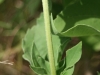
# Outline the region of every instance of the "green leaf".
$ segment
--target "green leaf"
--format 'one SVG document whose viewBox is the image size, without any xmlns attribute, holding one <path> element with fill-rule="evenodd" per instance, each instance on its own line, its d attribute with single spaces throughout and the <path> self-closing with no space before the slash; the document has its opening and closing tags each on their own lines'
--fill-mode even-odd
<svg viewBox="0 0 100 75">
<path fill-rule="evenodd" d="M 97 10 L 99 4 L 100 6 L 100 3 L 95 3 L 94 1 L 92 2 L 96 4 L 94 4 L 94 7 L 90 2 L 86 1 L 83 1 L 84 5 L 81 5 L 79 2 L 75 4 L 70 5 L 72 6 L 67 7 L 59 14 L 58 15 L 54 21 L 52 25 L 53 32 L 56 34 L 61 35 L 59 36 L 70 37 L 74 37 L 85 36 L 96 35 L 100 35 L 100 24 L 99 26 L 100 22 L 100 17 L 99 12 L 100 14 L 99 10 Z M 93 11 L 92 13 L 90 12 Z M 100 10 L 100 7 L 99 8 Z"/>
<path fill-rule="evenodd" d="M 82 42 L 78 43 L 78 44 L 67 51 L 66 52 L 66 69 L 67 69 L 73 66 L 78 62 L 81 57 L 82 51 Z"/>
<path fill-rule="evenodd" d="M 71 28 L 64 32 L 60 33 L 60 35 L 67 37 L 67 36 L 71 37 L 82 36 L 87 36 L 96 35 L 100 35 L 100 31 L 90 26 L 86 25 L 79 25 L 75 26 Z"/>
<path fill-rule="evenodd" d="M 33 38 L 34 40 L 34 36 L 32 36 L 32 33 L 35 27 L 33 28 L 28 30 L 26 35 L 23 41 L 23 49 L 24 53 L 23 58 L 28 61 L 29 61 L 30 64 L 32 69 L 38 74 L 40 73 L 41 74 L 47 74 L 46 70 L 43 68 L 44 67 L 40 65 L 44 63 L 40 63 L 40 61 L 44 59 L 40 58 L 42 59 L 38 60 L 39 56 L 39 53 L 33 41 L 34 41 Z M 31 31 L 32 31 L 32 32 L 31 33 Z M 28 38 L 30 39 L 27 39 Z M 45 65 L 44 64 L 44 66 L 45 66 Z"/>
<path fill-rule="evenodd" d="M 23 57 L 23 58 L 29 62 L 31 63 L 29 64 L 33 64 L 32 59 L 33 61 L 32 56 L 32 51 L 34 40 L 33 41 L 34 37 L 34 34 L 33 36 L 31 32 L 34 32 L 34 28 L 31 28 L 30 30 L 29 28 L 22 42 L 22 48 L 24 52 Z"/>
<path fill-rule="evenodd" d="M 60 61 L 64 50 L 66 45 L 67 45 L 70 39 L 71 38 L 59 38 L 58 36 L 54 35 L 52 35 L 52 40 L 54 53 L 55 63 L 56 67 L 57 66 L 59 61 Z"/>
<path fill-rule="evenodd" d="M 35 44 L 39 53 L 41 57 L 45 59 L 45 58 L 47 54 L 47 50 L 46 39 L 45 32 L 44 28 L 45 30 L 44 26 L 44 22 L 42 14 L 41 17 L 38 19 L 36 28 L 35 29 L 35 34 L 34 38 Z M 31 31 L 31 33 L 32 33 L 32 32 Z M 42 51 L 41 52 L 41 50 L 42 50 Z"/>
<path fill-rule="evenodd" d="M 37 58 L 39 65 L 40 63 L 40 66 L 46 70 L 47 74 L 50 74 L 50 67 L 49 62 L 45 60 L 41 57 L 39 57 Z"/>
<path fill-rule="evenodd" d="M 54 24 L 52 24 L 53 26 L 52 25 L 54 33 L 57 34 L 62 35 L 60 36 L 71 37 L 84 36 L 96 35 L 100 35 L 100 29 L 99 25 L 100 23 L 100 19 L 98 18 L 91 18 L 79 21 L 80 22 L 76 22 L 76 24 L 72 27 L 70 29 L 69 25 L 66 29 L 66 24 L 64 20 L 59 16 L 56 16 L 58 17 L 54 20 Z M 68 28 L 69 26 L 69 30 Z"/>
<path fill-rule="evenodd" d="M 36 67 L 40 67 L 39 61 L 40 62 L 38 59 L 40 56 L 35 44 L 34 44 L 32 49 L 32 53 L 31 54 L 33 63 L 31 64 L 32 66 Z M 33 65 L 33 64 L 34 64 L 35 65 Z"/>
<path fill-rule="evenodd" d="M 65 27 L 66 23 L 64 20 L 64 18 L 63 20 L 60 14 L 59 13 L 59 17 L 58 15 L 54 21 L 54 22 L 53 26 L 54 24 L 53 28 L 54 32 L 56 29 L 57 34 L 58 33 L 62 32 Z M 62 13 L 62 12 L 61 11 L 61 13 Z M 54 27 L 55 27 L 55 28 L 54 29 Z"/>
<path fill-rule="evenodd" d="M 74 71 L 74 66 L 72 66 L 72 67 L 68 69 L 64 69 L 64 71 L 60 74 L 63 75 L 72 75 Z"/>
<path fill-rule="evenodd" d="M 43 72 L 45 74 L 50 74 L 50 69 L 48 68 L 50 68 L 48 60 L 48 56 L 46 60 L 47 53 L 48 55 L 47 51 L 46 38 L 45 34 L 45 30 L 44 23 L 43 14 L 41 14 L 39 18 L 37 20 L 37 25 L 32 27 L 32 28 L 28 30 L 26 34 L 24 40 L 23 38 L 23 42 L 22 44 L 24 53 L 23 55 L 24 59 L 28 61 L 29 63 L 30 61 L 30 64 L 33 70 L 38 74 L 40 74 L 40 72 Z M 60 38 L 59 36 L 55 35 L 52 34 L 52 41 L 54 53 L 55 62 L 56 68 L 59 64 L 59 60 L 60 61 L 65 47 L 68 42 L 69 42 L 70 38 Z M 37 70 L 39 69 L 40 71 Z"/>
<path fill-rule="evenodd" d="M 46 39 L 45 30 L 44 23 L 43 14 L 41 14 L 41 16 L 37 21 L 37 25 L 35 29 L 35 34 L 34 38 L 35 44 L 40 55 L 44 60 L 47 55 L 47 48 Z M 61 56 L 58 55 L 61 54 L 62 54 L 64 49 L 61 48 L 61 47 L 63 43 L 66 44 L 69 42 L 70 38 L 66 38 L 62 43 L 61 41 L 64 39 L 60 39 L 60 37 L 56 35 L 53 35 L 52 33 L 52 41 L 54 53 L 55 63 L 56 66 L 58 64 L 58 60 L 59 60 Z M 63 42 L 65 42 L 66 40 L 66 43 Z M 42 50 L 42 51 L 41 52 L 41 50 Z"/>
<path fill-rule="evenodd" d="M 47 75 L 47 73 L 43 68 L 30 66 L 34 71 L 36 74 L 45 75 Z"/>
<path fill-rule="evenodd" d="M 74 71 L 74 67 L 77 62 L 78 62 L 81 57 L 82 52 L 81 48 L 82 50 L 82 42 L 78 43 L 78 44 L 67 51 L 66 52 L 66 66 L 64 70 L 63 69 L 63 73 L 62 71 L 60 75 L 72 75 Z"/>
</svg>

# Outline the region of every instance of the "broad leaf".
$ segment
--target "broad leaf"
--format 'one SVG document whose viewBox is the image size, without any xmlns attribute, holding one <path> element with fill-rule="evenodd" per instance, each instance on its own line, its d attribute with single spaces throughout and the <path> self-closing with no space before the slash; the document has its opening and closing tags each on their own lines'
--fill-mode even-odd
<svg viewBox="0 0 100 75">
<path fill-rule="evenodd" d="M 78 44 L 67 51 L 66 52 L 66 66 L 64 70 L 62 71 L 60 75 L 72 75 L 74 71 L 74 67 L 77 62 L 78 62 L 81 57 L 82 52 L 81 48 L 82 50 L 82 42 L 78 43 Z"/>
<path fill-rule="evenodd" d="M 24 59 L 30 62 L 30 64 L 34 63 L 31 61 L 33 60 L 32 57 L 32 51 L 34 40 L 33 41 L 34 37 L 34 34 L 33 36 L 31 32 L 34 32 L 34 28 L 30 29 L 29 29 L 26 34 L 24 40 L 23 38 L 22 47 L 24 52 L 23 57 Z"/>
<path fill-rule="evenodd" d="M 56 18 L 54 21 L 53 25 L 52 23 L 52 28 L 55 34 L 58 34 L 65 37 L 70 37 L 85 36 L 96 35 L 100 35 L 100 24 L 99 26 L 100 22 L 100 13 L 99 15 L 100 11 L 96 8 L 98 8 L 98 5 L 100 5 L 100 2 L 96 3 L 95 3 L 96 2 L 92 0 L 92 2 L 91 4 L 91 0 L 90 2 L 86 1 L 83 1 L 81 2 L 85 4 L 83 5 L 82 6 L 79 2 L 74 4 L 70 6 L 65 8 Z M 92 4 L 93 3 L 94 3 L 94 7 Z M 100 7 L 99 8 L 100 10 Z"/>
<path fill-rule="evenodd" d="M 67 51 L 66 52 L 66 69 L 67 69 L 73 66 L 78 62 L 81 57 L 82 51 L 82 42 L 78 43 L 78 44 Z"/>
</svg>

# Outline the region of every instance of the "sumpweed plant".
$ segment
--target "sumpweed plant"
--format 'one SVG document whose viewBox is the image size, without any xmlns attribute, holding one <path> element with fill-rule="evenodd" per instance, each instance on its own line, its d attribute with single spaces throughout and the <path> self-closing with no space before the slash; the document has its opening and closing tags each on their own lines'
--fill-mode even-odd
<svg viewBox="0 0 100 75">
<path fill-rule="evenodd" d="M 75 2 L 72 4 L 70 4 L 70 1 L 68 5 L 66 2 L 68 1 L 64 0 L 63 0 L 64 4 L 64 9 L 58 14 L 54 20 L 52 15 L 51 8 L 52 7 L 50 1 L 48 3 L 48 0 L 42 0 L 43 8 L 43 12 L 37 20 L 37 24 L 30 29 L 28 29 L 28 30 L 23 40 L 23 41 L 22 45 L 24 54 L 23 53 L 23 58 L 29 62 L 30 64 L 31 69 L 37 74 L 40 75 L 72 75 L 74 70 L 75 65 L 79 60 L 81 58 L 82 50 L 82 42 L 80 42 L 75 46 L 66 51 L 66 55 L 62 60 L 62 56 L 66 46 L 71 39 L 70 37 L 75 37 L 95 35 L 99 35 L 100 33 L 100 28 L 98 28 L 98 24 L 100 24 L 100 22 L 99 18 L 94 18 L 96 17 L 90 18 L 85 18 L 84 20 L 84 17 L 81 13 L 81 19 L 79 15 L 78 21 L 75 17 L 76 16 L 71 17 L 69 16 L 74 13 L 68 14 L 67 12 L 69 8 L 72 9 L 76 6 L 73 5 Z M 86 6 L 82 5 L 84 6 L 80 8 L 84 8 Z M 71 8 L 68 6 L 70 6 L 72 5 L 72 7 Z M 74 20 L 73 19 L 73 18 L 76 19 Z M 93 25 L 96 24 L 96 26 Z M 79 11 L 74 11 L 77 12 Z M 52 29 L 52 33 L 51 31 Z M 77 0 L 76 1 L 77 3 Z M 80 5 L 80 2 L 79 3 Z"/>
<path fill-rule="evenodd" d="M 25 60 L 29 61 L 30 65 L 31 68 L 38 74 L 45 75 L 43 74 L 48 75 L 52 74 L 50 72 L 50 67 L 48 55 L 47 45 L 46 41 L 47 43 L 46 39 L 45 30 L 44 24 L 43 13 L 42 15 L 41 13 L 40 18 L 37 19 L 37 25 L 32 27 L 30 30 L 29 28 L 24 39 L 23 40 L 23 48 L 24 54 L 23 56 Z M 81 42 L 77 45 L 70 49 L 66 52 L 66 56 L 63 60 L 62 58 L 61 60 L 63 52 L 66 46 L 70 40 L 70 38 L 60 37 L 57 35 L 51 34 L 52 40 L 53 49 L 55 64 L 57 75 L 65 75 L 66 73 L 71 74 L 72 74 L 74 70 L 74 66 L 76 62 L 80 59 L 81 55 L 81 47 L 82 43 Z"/>
</svg>

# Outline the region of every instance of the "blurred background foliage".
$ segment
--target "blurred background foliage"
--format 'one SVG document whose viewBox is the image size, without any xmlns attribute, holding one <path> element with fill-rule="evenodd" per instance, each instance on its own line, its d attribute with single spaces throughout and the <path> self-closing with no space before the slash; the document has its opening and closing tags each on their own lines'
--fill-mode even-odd
<svg viewBox="0 0 100 75">
<path fill-rule="evenodd" d="M 28 28 L 29 28 L 34 25 L 37 17 L 38 17 L 42 10 L 42 7 L 41 0 L 0 0 L 0 75 L 35 75 L 34 72 L 33 73 L 29 67 L 29 64 L 25 61 L 24 61 L 22 57 L 22 53 L 21 42 Z"/>
<path fill-rule="evenodd" d="M 29 63 L 24 60 L 23 61 L 22 54 L 21 42 L 28 28 L 29 28 L 34 25 L 35 25 L 37 17 L 39 17 L 39 16 L 42 11 L 42 5 L 41 0 L 0 0 L 0 75 L 35 75 L 35 74 L 29 67 Z M 77 66 L 75 69 L 74 75 L 96 75 L 96 72 L 97 70 L 100 71 L 100 67 L 99 69 L 100 63 L 100 36 L 89 36 L 87 37 L 79 37 L 81 38 L 74 37 L 66 48 L 67 49 L 73 46 L 79 42 L 79 40 L 82 40 L 83 42 L 83 50 L 82 59 L 75 65 Z M 76 3 L 77 4 L 78 2 L 82 4 L 82 2 L 87 3 L 87 0 L 52 0 L 52 4 L 53 10 L 52 8 L 53 18 L 56 18 L 56 15 L 65 7 L 69 7 L 74 4 Z M 99 2 L 100 2 L 100 1 L 96 0 L 95 3 L 95 4 Z M 93 0 L 89 1 L 91 0 L 88 0 L 88 2 L 90 1 L 90 5 Z"/>
</svg>

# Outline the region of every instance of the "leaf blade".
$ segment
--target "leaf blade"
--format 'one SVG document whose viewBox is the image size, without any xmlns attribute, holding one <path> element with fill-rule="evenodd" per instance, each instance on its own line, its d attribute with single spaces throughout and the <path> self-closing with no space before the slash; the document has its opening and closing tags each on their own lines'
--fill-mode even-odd
<svg viewBox="0 0 100 75">
<path fill-rule="evenodd" d="M 82 50 L 82 42 L 78 43 L 78 44 L 67 51 L 66 52 L 66 69 L 67 69 L 73 66 L 78 62 L 80 58 L 82 53 L 81 48 Z"/>
</svg>

